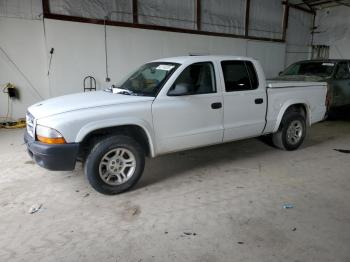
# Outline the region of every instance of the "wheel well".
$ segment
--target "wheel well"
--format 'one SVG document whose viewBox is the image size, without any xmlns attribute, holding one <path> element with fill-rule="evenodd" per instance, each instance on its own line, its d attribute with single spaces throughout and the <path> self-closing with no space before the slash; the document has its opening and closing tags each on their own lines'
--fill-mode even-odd
<svg viewBox="0 0 350 262">
<path fill-rule="evenodd" d="M 95 143 L 103 137 L 111 135 L 115 135 L 120 134 L 125 135 L 131 137 L 137 141 L 142 147 L 145 151 L 146 156 L 149 156 L 151 153 L 149 141 L 146 133 L 142 127 L 135 125 L 123 125 L 121 126 L 111 127 L 99 129 L 95 130 L 91 132 L 81 141 L 80 145 L 80 149 L 79 158 L 84 159 Z"/>
<path fill-rule="evenodd" d="M 277 129 L 281 128 L 283 121 L 283 117 L 289 112 L 297 112 L 301 114 L 305 117 L 307 127 L 309 124 L 309 117 L 306 105 L 301 103 L 297 104 L 294 104 L 289 106 L 285 111 L 278 125 L 278 127 Z"/>
<path fill-rule="evenodd" d="M 308 115 L 307 111 L 306 106 L 307 105 L 303 104 L 299 103 L 301 104 L 294 104 L 288 107 L 285 112 L 284 114 L 285 114 L 292 111 L 293 112 L 297 112 L 302 114 L 305 118 L 307 123 L 308 123 Z"/>
</svg>

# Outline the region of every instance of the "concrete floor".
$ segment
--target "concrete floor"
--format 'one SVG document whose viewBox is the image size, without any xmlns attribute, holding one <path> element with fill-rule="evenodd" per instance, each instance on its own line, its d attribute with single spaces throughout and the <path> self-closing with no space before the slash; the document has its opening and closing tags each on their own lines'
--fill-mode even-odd
<svg viewBox="0 0 350 262">
<path fill-rule="evenodd" d="M 320 123 L 312 127 L 303 147 L 299 151 L 285 152 L 272 148 L 257 139 L 252 139 L 169 155 L 147 161 L 145 175 L 134 190 L 117 196 L 105 196 L 91 190 L 80 168 L 73 172 L 49 172 L 33 164 L 27 155 L 22 140 L 23 130 L 0 130 L 0 261 L 207 261 L 318 261 L 350 261 L 350 155 L 338 152 L 332 149 L 350 149 L 350 120 L 337 120 Z M 41 210 L 33 214 L 27 213 L 33 204 L 42 204 Z M 283 209 L 283 204 L 294 204 L 294 209 Z"/>
</svg>

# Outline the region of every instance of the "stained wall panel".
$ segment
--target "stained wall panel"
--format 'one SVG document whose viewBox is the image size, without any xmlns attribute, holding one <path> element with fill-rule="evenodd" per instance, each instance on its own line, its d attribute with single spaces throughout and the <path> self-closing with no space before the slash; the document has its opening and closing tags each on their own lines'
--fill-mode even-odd
<svg viewBox="0 0 350 262">
<path fill-rule="evenodd" d="M 313 15 L 309 13 L 293 8 L 290 8 L 289 13 L 289 17 L 288 28 L 286 38 L 286 44 L 287 42 L 286 51 L 286 59 L 285 66 L 288 66 L 293 63 L 301 60 L 305 60 L 310 58 L 311 46 L 311 35 L 313 23 Z"/>
<path fill-rule="evenodd" d="M 278 39 L 282 39 L 283 29 L 283 6 L 281 0 L 251 0 L 250 11 L 249 31 L 249 35 L 257 37 L 262 37 Z"/>
<path fill-rule="evenodd" d="M 147 24 L 166 26 L 173 27 L 191 29 L 196 29 L 195 4 L 194 0 L 188 1 L 190 0 L 138 0 L 138 17 L 140 23 Z"/>
<path fill-rule="evenodd" d="M 107 15 L 109 18 L 109 20 L 115 21 L 132 22 L 132 0 L 88 0 L 90 1 L 82 0 L 50 0 L 49 2 L 51 14 L 52 13 L 73 16 L 88 18 L 99 19 L 104 19 Z"/>
<path fill-rule="evenodd" d="M 227 0 L 216 1 L 212 0 L 201 0 L 201 26 L 202 30 L 207 31 L 215 32 L 230 33 L 238 35 L 244 35 L 245 18 L 245 14 L 246 0 L 235 0 L 237 1 Z"/>
</svg>

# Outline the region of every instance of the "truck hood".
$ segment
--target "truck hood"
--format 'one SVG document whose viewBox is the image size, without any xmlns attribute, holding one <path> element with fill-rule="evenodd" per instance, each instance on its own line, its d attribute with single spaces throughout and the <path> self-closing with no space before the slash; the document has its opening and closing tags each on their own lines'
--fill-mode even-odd
<svg viewBox="0 0 350 262">
<path fill-rule="evenodd" d="M 92 92 L 80 93 L 62 96 L 42 101 L 33 105 L 28 108 L 28 111 L 37 119 L 45 117 L 77 110 L 90 108 L 120 104 L 139 102 L 148 101 L 153 101 L 155 97 L 139 96 L 128 95 L 118 94 L 114 94 L 109 92 L 103 91 Z"/>
</svg>

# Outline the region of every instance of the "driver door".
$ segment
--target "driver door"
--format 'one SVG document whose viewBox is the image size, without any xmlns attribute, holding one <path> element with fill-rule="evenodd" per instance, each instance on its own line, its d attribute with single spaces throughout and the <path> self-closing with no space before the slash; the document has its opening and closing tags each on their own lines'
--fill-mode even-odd
<svg viewBox="0 0 350 262">
<path fill-rule="evenodd" d="M 215 76 L 215 65 L 211 62 L 202 62 L 191 64 L 183 70 L 170 88 L 166 95 L 158 96 L 153 103 L 152 110 L 157 146 L 157 153 L 164 153 L 203 146 L 212 144 L 221 143 L 223 138 L 223 99 L 221 91 L 217 90 L 218 83 Z M 176 88 L 177 85 L 182 86 L 186 86 L 188 93 L 174 96 L 169 94 L 171 90 Z"/>
</svg>

